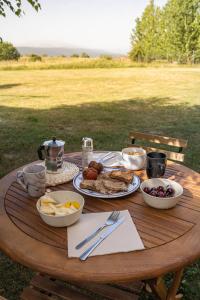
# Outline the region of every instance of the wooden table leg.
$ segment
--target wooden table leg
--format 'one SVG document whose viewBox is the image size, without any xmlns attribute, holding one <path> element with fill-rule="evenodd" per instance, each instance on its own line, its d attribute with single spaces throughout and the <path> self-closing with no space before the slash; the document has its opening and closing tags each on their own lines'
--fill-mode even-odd
<svg viewBox="0 0 200 300">
<path fill-rule="evenodd" d="M 164 282 L 164 281 L 163 277 L 158 277 L 158 278 L 147 281 L 146 282 L 147 286 L 149 286 L 151 290 L 155 295 L 158 299 L 163 300 L 176 300 L 182 298 L 182 295 L 177 295 L 177 292 L 180 285 L 183 273 L 183 269 L 180 269 L 174 273 L 174 276 L 173 281 L 170 288 L 168 290 L 167 288 Z"/>
<path fill-rule="evenodd" d="M 158 299 L 162 300 L 166 300 L 167 294 L 167 289 L 165 285 L 164 281 L 162 277 L 159 277 L 154 279 L 146 281 L 147 287 L 147 291 L 151 291 Z M 149 288 L 150 286 L 150 290 Z"/>
<path fill-rule="evenodd" d="M 172 300 L 177 299 L 176 296 L 178 289 L 180 285 L 183 273 L 183 270 L 185 269 L 181 269 L 179 270 L 174 274 L 174 278 L 171 286 L 168 291 L 166 300 Z"/>
</svg>

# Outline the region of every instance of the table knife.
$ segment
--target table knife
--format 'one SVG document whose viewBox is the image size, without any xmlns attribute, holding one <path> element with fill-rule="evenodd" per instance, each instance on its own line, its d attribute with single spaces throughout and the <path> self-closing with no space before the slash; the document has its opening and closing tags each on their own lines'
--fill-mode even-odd
<svg viewBox="0 0 200 300">
<path fill-rule="evenodd" d="M 120 218 L 117 222 L 116 222 L 112 225 L 110 225 L 108 229 L 102 234 L 101 235 L 98 240 L 94 243 L 85 251 L 81 254 L 79 258 L 83 261 L 87 259 L 88 257 L 100 243 L 104 240 L 116 229 L 124 222 L 125 217 Z"/>
<path fill-rule="evenodd" d="M 100 157 L 98 161 L 99 162 L 101 162 L 101 164 L 104 160 L 105 159 L 109 156 L 112 155 L 112 152 L 106 152 L 108 153 L 104 153 L 103 156 Z"/>
</svg>

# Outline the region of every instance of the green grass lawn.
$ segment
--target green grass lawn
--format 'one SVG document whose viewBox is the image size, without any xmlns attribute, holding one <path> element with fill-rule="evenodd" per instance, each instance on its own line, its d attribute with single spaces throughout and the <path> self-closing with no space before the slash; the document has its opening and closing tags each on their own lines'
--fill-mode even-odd
<svg viewBox="0 0 200 300">
<path fill-rule="evenodd" d="M 136 68 L 60 70 L 34 70 L 6 71 L 0 70 L 0 136 L 1 140 L 0 153 L 0 176 L 4 175 L 13 169 L 26 163 L 37 159 L 36 150 L 40 143 L 54 135 L 66 141 L 66 152 L 81 150 L 81 137 L 88 136 L 93 137 L 95 149 L 119 150 L 128 143 L 128 131 L 135 130 L 189 139 L 189 146 L 186 152 L 185 164 L 200 172 L 200 157 L 199 153 L 200 137 L 200 68 L 169 67 L 159 68 Z M 27 283 L 31 275 L 28 270 L 12 262 L 1 253 L 0 260 L 0 293 L 11 299 L 18 299 L 18 294 L 23 285 Z M 197 263 L 188 269 L 181 288 L 185 295 L 185 299 L 200 300 L 200 275 L 199 264 Z M 145 299 L 143 295 L 141 299 Z"/>
</svg>

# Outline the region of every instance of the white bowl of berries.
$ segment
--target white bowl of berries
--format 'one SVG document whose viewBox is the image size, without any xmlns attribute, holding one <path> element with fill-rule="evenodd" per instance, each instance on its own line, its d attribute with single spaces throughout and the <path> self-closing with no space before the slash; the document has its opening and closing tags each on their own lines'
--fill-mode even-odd
<svg viewBox="0 0 200 300">
<path fill-rule="evenodd" d="M 174 181 L 168 179 L 158 178 L 154 178 L 152 179 L 148 179 L 141 183 L 140 188 L 143 195 L 144 201 L 150 206 L 159 209 L 168 209 L 173 207 L 178 203 L 179 199 L 183 193 L 183 189 L 181 185 L 178 183 Z"/>
</svg>

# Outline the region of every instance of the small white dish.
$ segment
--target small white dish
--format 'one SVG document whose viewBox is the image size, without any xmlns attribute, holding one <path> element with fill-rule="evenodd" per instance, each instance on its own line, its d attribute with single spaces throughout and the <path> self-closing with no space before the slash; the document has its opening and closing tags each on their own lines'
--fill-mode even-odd
<svg viewBox="0 0 200 300">
<path fill-rule="evenodd" d="M 143 197 L 144 201 L 150 206 L 159 209 L 168 209 L 174 207 L 178 202 L 180 198 L 183 193 L 183 187 L 178 183 L 172 180 L 160 178 L 154 178 L 152 179 L 148 179 L 141 183 L 140 187 Z M 160 186 L 167 187 L 165 186 L 169 185 L 174 189 L 175 193 L 173 197 L 157 197 L 147 194 L 149 193 L 144 192 L 144 188 L 147 187 L 151 189 L 151 188 Z"/>
<path fill-rule="evenodd" d="M 124 161 L 123 164 L 125 168 L 133 170 L 139 170 L 144 168 L 146 163 L 146 152 L 143 148 L 135 147 L 130 147 L 122 149 L 122 156 Z"/>
<path fill-rule="evenodd" d="M 36 204 L 36 207 L 40 216 L 45 223 L 51 226 L 56 227 L 65 227 L 71 225 L 77 221 L 80 217 L 81 216 L 84 205 L 84 200 L 83 196 L 75 192 L 69 191 L 55 191 L 53 192 L 49 192 L 47 195 L 51 198 L 55 200 L 59 203 L 64 203 L 68 201 L 76 201 L 80 204 L 80 208 L 76 211 L 74 213 L 63 216 L 59 216 L 49 215 L 45 214 L 40 211 L 40 200 L 39 198 Z"/>
</svg>

